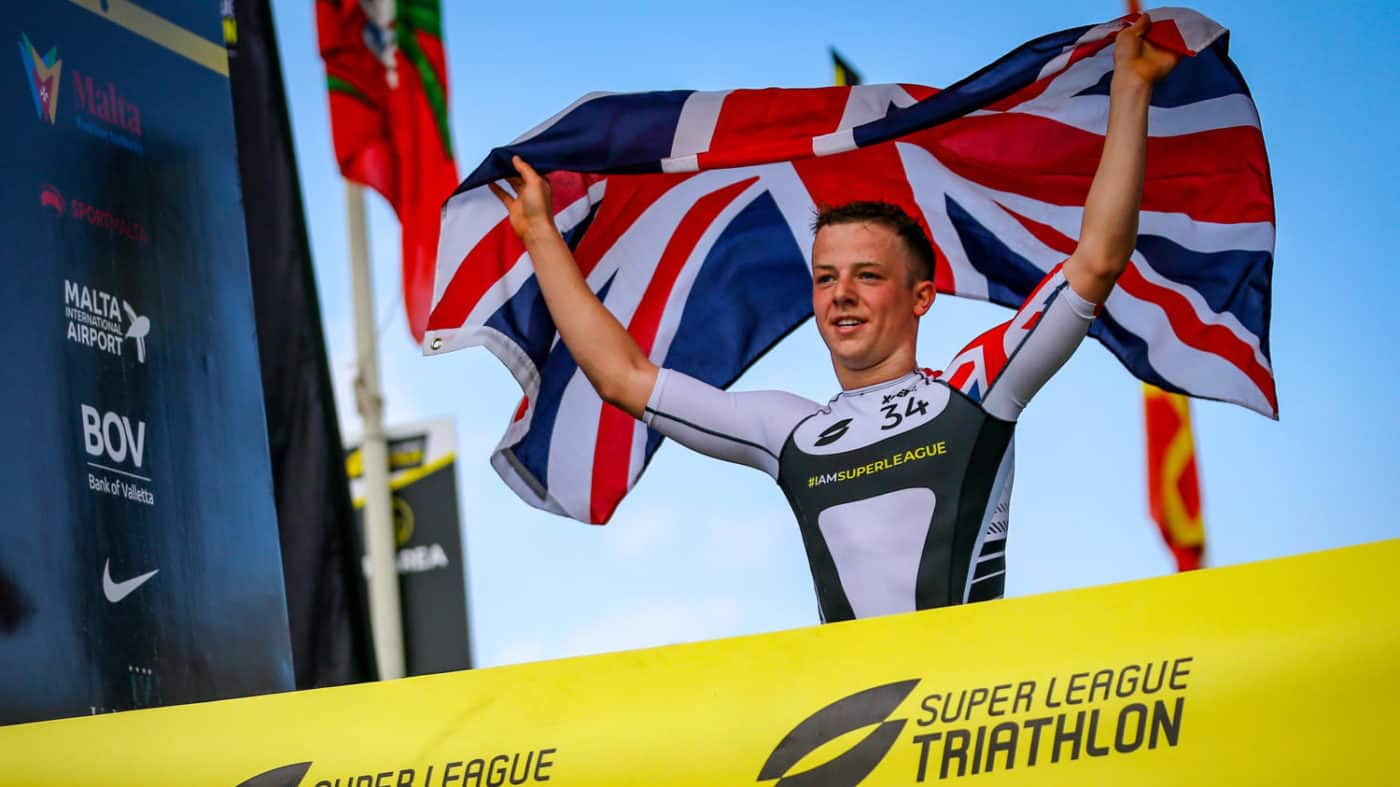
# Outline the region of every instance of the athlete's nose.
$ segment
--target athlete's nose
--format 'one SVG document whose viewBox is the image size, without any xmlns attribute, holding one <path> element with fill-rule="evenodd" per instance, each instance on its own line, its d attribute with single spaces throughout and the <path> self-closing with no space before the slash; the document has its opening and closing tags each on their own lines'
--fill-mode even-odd
<svg viewBox="0 0 1400 787">
<path fill-rule="evenodd" d="M 855 302 L 853 282 L 849 276 L 843 273 L 838 275 L 832 293 L 832 299 L 834 304 L 841 305 L 850 305 Z"/>
</svg>

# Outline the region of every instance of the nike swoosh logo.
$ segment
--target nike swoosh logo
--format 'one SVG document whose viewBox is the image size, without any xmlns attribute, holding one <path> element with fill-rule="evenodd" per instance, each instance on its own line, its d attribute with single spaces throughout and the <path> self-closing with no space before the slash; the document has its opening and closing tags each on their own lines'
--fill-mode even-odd
<svg viewBox="0 0 1400 787">
<path fill-rule="evenodd" d="M 110 560 L 104 562 L 103 583 L 103 591 L 106 598 L 109 602 L 114 604 L 122 600 L 133 592 L 140 586 L 160 571 L 154 570 L 121 582 L 114 582 L 110 575 Z"/>
</svg>

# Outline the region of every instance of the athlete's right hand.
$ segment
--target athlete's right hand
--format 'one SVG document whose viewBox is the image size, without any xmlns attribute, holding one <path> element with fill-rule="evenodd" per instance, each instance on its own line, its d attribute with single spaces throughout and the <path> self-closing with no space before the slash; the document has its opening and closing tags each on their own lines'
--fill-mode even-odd
<svg viewBox="0 0 1400 787">
<path fill-rule="evenodd" d="M 538 235 L 542 232 L 556 232 L 553 217 L 551 189 L 548 180 L 541 176 L 518 155 L 512 157 L 512 163 L 519 176 L 505 178 L 515 192 L 514 197 L 494 182 L 487 184 L 492 192 L 502 203 L 508 211 L 512 229 L 524 241 L 531 235 Z"/>
</svg>

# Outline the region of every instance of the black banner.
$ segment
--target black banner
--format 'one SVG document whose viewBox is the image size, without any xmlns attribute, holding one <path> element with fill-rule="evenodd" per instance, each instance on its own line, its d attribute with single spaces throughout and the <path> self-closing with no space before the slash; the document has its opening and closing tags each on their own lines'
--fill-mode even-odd
<svg viewBox="0 0 1400 787">
<path fill-rule="evenodd" d="M 455 476 L 455 424 L 447 418 L 387 428 L 391 496 L 407 675 L 418 675 L 464 669 L 471 667 L 465 571 Z M 347 461 L 354 491 L 357 523 L 363 523 L 364 487 L 361 469 L 362 453 L 357 449 L 351 451 Z"/>
<path fill-rule="evenodd" d="M 239 0 L 224 11 L 229 62 L 262 376 L 296 684 L 298 690 L 375 679 L 368 610 L 359 576 L 360 550 L 355 530 L 308 240 L 271 10 L 267 0 Z"/>
<path fill-rule="evenodd" d="M 0 169 L 7 179 L 0 206 L 9 265 L 0 285 L 8 372 L 0 389 L 0 409 L 9 420 L 9 452 L 0 475 L 0 495 L 8 504 L 0 533 L 0 722 L 15 722 L 246 695 L 293 687 L 252 306 L 221 23 L 216 2 L 162 25 L 124 0 L 100 3 L 24 3 L 7 7 L 0 30 L 10 54 L 0 61 L 0 103 L 7 119 L 0 134 Z"/>
</svg>

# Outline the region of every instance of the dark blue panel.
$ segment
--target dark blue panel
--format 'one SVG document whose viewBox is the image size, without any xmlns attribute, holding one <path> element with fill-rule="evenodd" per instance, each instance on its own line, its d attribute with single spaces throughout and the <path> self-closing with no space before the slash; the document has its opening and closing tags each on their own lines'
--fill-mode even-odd
<svg viewBox="0 0 1400 787">
<path fill-rule="evenodd" d="M 14 450 L 0 481 L 8 511 L 0 529 L 0 647 L 8 666 L 0 675 L 0 722 L 209 700 L 292 688 L 291 662 L 250 283 L 229 83 L 224 77 L 72 3 L 9 3 L 0 19 L 0 43 L 10 53 L 0 60 L 0 163 L 7 185 L 0 193 L 0 228 L 17 274 L 0 278 L 0 308 L 25 337 L 7 350 L 8 373 L 0 384 L 0 403 Z M 20 36 L 63 63 L 53 120 L 37 115 Z M 218 3 L 187 3 L 174 21 L 203 35 L 219 26 Z M 155 571 L 138 585 L 123 584 Z"/>
<path fill-rule="evenodd" d="M 711 248 L 692 287 L 677 332 L 665 360 L 665 365 L 718 387 L 727 387 L 770 347 L 811 314 L 811 277 L 803 256 L 772 196 L 764 193 L 737 214 Z"/>
<path fill-rule="evenodd" d="M 934 95 L 881 120 L 854 128 L 854 139 L 858 145 L 863 146 L 894 138 L 953 119 L 1005 97 L 1032 83 L 1047 63 L 1080 38 L 1089 28 L 1085 26 L 1050 34 L 1024 44 L 996 61 Z"/>
<path fill-rule="evenodd" d="M 519 289 L 516 294 L 509 299 L 485 322 L 485 326 L 500 332 L 509 338 L 528 354 L 537 369 L 543 368 L 556 332 L 554 324 L 542 296 L 537 279 L 532 275 Z"/>
<path fill-rule="evenodd" d="M 1168 391 L 1176 393 L 1187 393 L 1164 379 L 1150 363 L 1146 343 L 1141 337 L 1125 328 L 1115 320 L 1109 312 L 1104 309 L 1090 326 L 1089 335 L 1103 343 L 1109 350 L 1133 375 L 1146 382 Z"/>
<path fill-rule="evenodd" d="M 495 148 L 459 188 L 460 192 L 515 173 L 511 160 L 512 155 L 519 155 L 541 172 L 560 170 L 579 172 L 640 173 L 660 171 L 659 160 L 670 156 L 682 107 L 693 91 L 659 91 L 655 92 L 620 94 L 593 99 L 575 108 L 540 135 L 521 143 Z"/>
<path fill-rule="evenodd" d="M 989 301 L 1015 309 L 1019 308 L 1044 277 L 1045 273 L 1004 244 L 996 235 L 978 222 L 951 197 L 946 197 L 946 208 L 949 218 L 959 237 L 970 264 L 987 279 Z"/>
<path fill-rule="evenodd" d="M 1154 86 L 1151 102 L 1154 107 L 1170 108 L 1235 94 L 1248 93 L 1247 87 L 1233 66 L 1223 54 L 1224 46 L 1219 43 L 1193 57 L 1184 58 L 1166 79 Z M 1113 72 L 1109 71 L 1094 85 L 1081 91 L 1076 95 L 1108 95 Z"/>
</svg>

